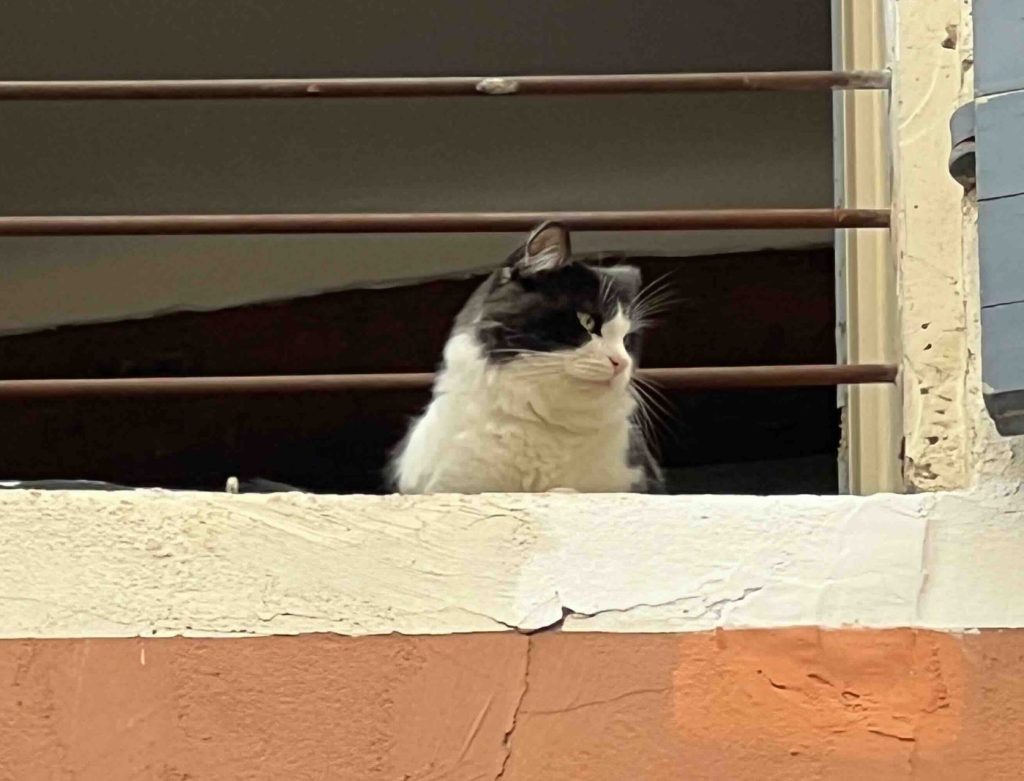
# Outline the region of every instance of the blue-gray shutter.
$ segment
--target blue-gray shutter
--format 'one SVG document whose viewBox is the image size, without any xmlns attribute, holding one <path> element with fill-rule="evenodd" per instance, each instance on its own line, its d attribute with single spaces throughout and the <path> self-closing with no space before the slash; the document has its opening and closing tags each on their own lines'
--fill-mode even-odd
<svg viewBox="0 0 1024 781">
<path fill-rule="evenodd" d="M 966 187 L 977 187 L 982 319 L 982 369 L 986 407 L 1003 435 L 1024 434 L 1024 0 L 974 0 L 975 60 L 975 102 L 956 111 L 951 124 L 953 146 L 949 170 Z"/>
</svg>

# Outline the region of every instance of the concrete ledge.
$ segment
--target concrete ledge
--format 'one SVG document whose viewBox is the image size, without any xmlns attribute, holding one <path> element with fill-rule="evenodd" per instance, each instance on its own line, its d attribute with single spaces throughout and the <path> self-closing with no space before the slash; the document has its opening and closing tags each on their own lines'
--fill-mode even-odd
<svg viewBox="0 0 1024 781">
<path fill-rule="evenodd" d="M 230 495 L 144 491 L 119 493 L 10 491 L 0 495 L 0 635 L 4 637 L 223 636 L 327 632 L 348 635 L 433 634 L 546 628 L 612 632 L 678 632 L 730 627 L 824 626 L 915 627 L 942 629 L 1024 626 L 1024 567 L 1024 506 L 1015 484 L 969 493 L 858 497 L 656 497 L 625 495 L 528 495 L 389 497 L 316 497 L 302 494 Z"/>
</svg>

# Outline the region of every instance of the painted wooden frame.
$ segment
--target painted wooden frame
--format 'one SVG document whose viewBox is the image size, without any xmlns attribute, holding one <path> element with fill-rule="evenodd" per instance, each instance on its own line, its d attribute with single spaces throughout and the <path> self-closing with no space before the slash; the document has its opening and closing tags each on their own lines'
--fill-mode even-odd
<svg viewBox="0 0 1024 781">
<path fill-rule="evenodd" d="M 836 231 L 837 287 L 837 350 L 840 361 L 896 361 L 897 352 L 896 270 L 890 237 L 880 231 Z M 839 403 L 844 407 L 844 427 L 840 458 L 840 490 L 860 494 L 903 490 L 900 459 L 900 390 L 896 387 L 845 387 L 840 390 Z M 834 95 L 836 205 L 869 204 L 876 209 L 890 206 L 889 98 L 886 93 L 855 92 Z M 881 69 L 890 66 L 882 0 L 833 0 L 834 68 L 851 67 Z"/>
</svg>

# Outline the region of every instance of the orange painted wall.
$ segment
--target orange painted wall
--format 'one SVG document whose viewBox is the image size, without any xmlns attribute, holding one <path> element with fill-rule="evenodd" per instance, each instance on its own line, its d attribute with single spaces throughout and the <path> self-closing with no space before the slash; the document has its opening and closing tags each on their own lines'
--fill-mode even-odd
<svg viewBox="0 0 1024 781">
<path fill-rule="evenodd" d="M 718 781 L 831 779 L 1003 780 L 1024 779 L 1024 631 L 994 631 L 962 636 L 924 631 L 783 629 L 669 635 L 544 633 L 352 638 L 315 636 L 227 639 L 13 640 L 0 642 L 0 780 L 75 779 L 79 781 L 259 779 L 316 779 L 600 781 L 711 779 Z"/>
</svg>

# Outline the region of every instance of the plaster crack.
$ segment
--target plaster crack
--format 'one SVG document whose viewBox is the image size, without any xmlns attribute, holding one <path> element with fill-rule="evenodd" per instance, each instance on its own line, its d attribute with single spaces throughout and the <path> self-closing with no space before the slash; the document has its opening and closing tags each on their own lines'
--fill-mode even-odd
<svg viewBox="0 0 1024 781">
<path fill-rule="evenodd" d="M 603 699 L 584 702 L 562 708 L 543 710 L 531 710 L 529 715 L 551 715 L 568 713 L 595 706 L 613 703 L 636 696 L 648 694 L 663 694 L 669 692 L 674 691 L 673 687 L 637 689 L 612 697 Z"/>
<path fill-rule="evenodd" d="M 907 757 L 908 770 L 909 778 L 913 779 L 917 777 L 917 762 L 919 747 L 920 745 L 916 739 L 917 725 L 915 724 L 912 730 L 912 734 L 911 741 L 913 741 Z"/>
<path fill-rule="evenodd" d="M 518 722 L 519 716 L 529 688 L 529 676 L 530 666 L 533 649 L 533 639 L 528 637 L 527 642 L 522 684 L 518 700 L 512 715 L 510 724 L 504 735 L 503 741 L 504 757 L 499 772 L 495 777 L 494 781 L 501 781 L 505 776 L 512 754 L 512 742 Z"/>
<path fill-rule="evenodd" d="M 875 728 L 868 728 L 867 732 L 884 737 L 890 738 L 902 742 L 908 742 L 912 743 L 917 741 L 914 736 L 909 736 L 901 735 Z"/>
<path fill-rule="evenodd" d="M 550 624 L 530 629 L 521 627 L 519 624 L 508 622 L 488 614 L 473 610 L 460 605 L 458 609 L 471 615 L 491 621 L 509 630 L 528 635 L 548 630 L 554 628 L 559 628 L 565 617 L 565 609 L 562 610 L 563 615 L 556 621 Z"/>
<path fill-rule="evenodd" d="M 921 543 L 920 574 L 920 579 L 914 607 L 914 613 L 913 617 L 915 621 L 920 621 L 922 614 L 922 607 L 925 601 L 927 588 L 929 584 L 929 572 L 928 568 L 930 543 L 931 523 L 928 519 L 925 519 Z"/>
<path fill-rule="evenodd" d="M 739 604 L 752 594 L 756 593 L 762 590 L 762 586 L 744 588 L 739 596 L 731 598 L 725 598 L 706 604 L 703 612 L 691 618 L 699 618 L 713 612 L 716 618 L 720 618 L 725 607 L 729 605 Z"/>
<path fill-rule="evenodd" d="M 566 608 L 571 616 L 583 618 L 591 618 L 610 613 L 627 613 L 638 608 L 649 608 L 653 609 L 673 606 L 684 602 L 693 600 L 699 598 L 695 596 L 685 596 L 663 602 L 655 603 L 636 603 L 625 607 L 613 608 L 605 608 L 589 613 Z"/>
<path fill-rule="evenodd" d="M 568 619 L 573 618 L 584 620 L 608 614 L 626 614 L 640 608 L 656 609 L 670 607 L 689 602 L 699 602 L 702 598 L 702 594 L 692 594 L 657 603 L 638 602 L 627 606 L 602 608 L 591 612 L 580 611 L 560 603 L 560 616 L 555 620 L 539 626 L 523 626 L 526 617 L 514 623 L 459 605 L 458 609 L 464 612 L 490 621 L 505 629 L 529 636 L 536 634 L 561 630 Z M 725 606 L 740 603 L 752 594 L 762 590 L 764 586 L 744 587 L 738 596 L 721 598 L 711 602 L 701 603 L 699 612 L 682 616 L 686 620 L 693 620 L 702 618 L 710 614 L 720 619 Z M 560 596 L 556 591 L 553 598 L 556 603 L 562 602 Z M 718 583 L 720 579 L 714 579 L 708 583 Z M 287 614 L 274 614 L 274 617 Z M 701 584 L 702 588 L 709 584 Z"/>
<path fill-rule="evenodd" d="M 701 599 L 700 595 L 688 595 L 663 602 L 655 603 L 636 603 L 625 607 L 615 608 L 607 608 L 588 613 L 567 608 L 563 608 L 563 618 L 555 624 L 562 624 L 567 617 L 573 617 L 585 619 L 592 618 L 611 613 L 628 613 L 639 608 L 649 608 L 654 609 L 668 607 Z M 686 616 L 688 620 L 698 619 L 710 614 L 714 614 L 716 618 L 721 616 L 723 609 L 728 605 L 740 603 L 752 594 L 762 590 L 764 586 L 744 587 L 737 597 L 726 597 L 703 604 L 703 609 L 698 613 Z"/>
</svg>

